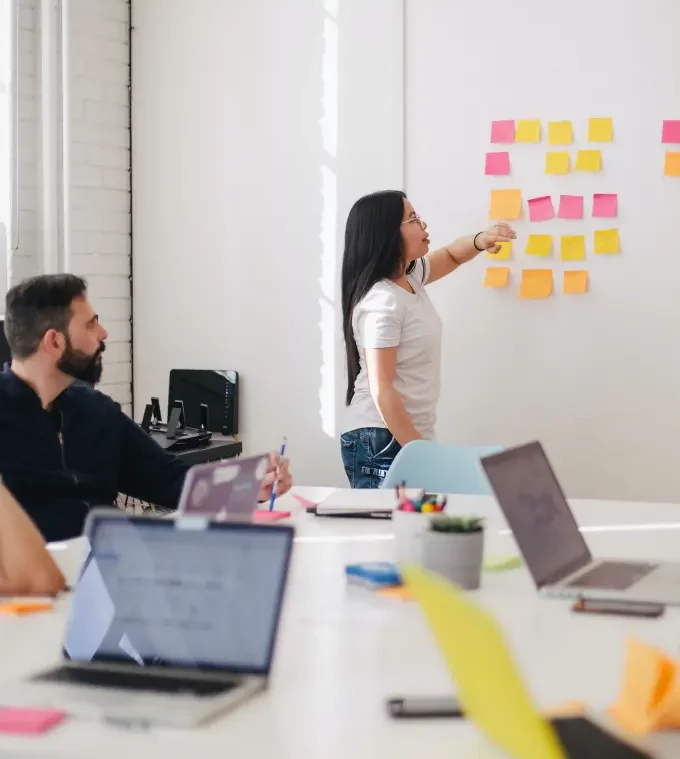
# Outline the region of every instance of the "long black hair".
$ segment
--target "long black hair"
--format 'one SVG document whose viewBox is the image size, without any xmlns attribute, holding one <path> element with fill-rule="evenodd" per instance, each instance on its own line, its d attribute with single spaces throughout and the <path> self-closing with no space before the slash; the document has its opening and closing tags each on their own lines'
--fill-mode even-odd
<svg viewBox="0 0 680 759">
<path fill-rule="evenodd" d="M 354 308 L 375 284 L 383 279 L 398 276 L 404 266 L 404 252 L 400 226 L 403 219 L 405 194 L 400 191 L 381 191 L 364 196 L 356 201 L 349 213 L 345 233 L 345 245 L 341 275 L 343 327 L 346 355 L 348 379 L 346 398 L 346 405 L 350 404 L 354 394 L 354 385 L 359 372 L 360 358 L 352 327 L 352 316 Z"/>
</svg>

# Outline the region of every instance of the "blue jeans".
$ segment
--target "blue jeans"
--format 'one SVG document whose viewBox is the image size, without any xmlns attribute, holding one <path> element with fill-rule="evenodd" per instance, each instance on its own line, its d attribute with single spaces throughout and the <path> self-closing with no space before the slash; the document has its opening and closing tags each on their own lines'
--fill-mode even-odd
<svg viewBox="0 0 680 759">
<path fill-rule="evenodd" d="M 401 450 L 401 446 L 386 428 L 360 428 L 344 434 L 340 438 L 343 463 L 351 488 L 376 489 L 380 487 L 396 455 Z"/>
</svg>

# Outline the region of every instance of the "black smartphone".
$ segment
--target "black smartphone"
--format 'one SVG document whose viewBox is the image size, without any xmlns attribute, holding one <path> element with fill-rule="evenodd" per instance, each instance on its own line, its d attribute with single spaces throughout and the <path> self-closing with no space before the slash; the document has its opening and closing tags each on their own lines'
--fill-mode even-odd
<svg viewBox="0 0 680 759">
<path fill-rule="evenodd" d="M 462 708 L 457 698 L 453 697 L 404 697 L 388 699 L 387 704 L 388 713 L 395 719 L 404 718 L 463 718 Z"/>
<path fill-rule="evenodd" d="M 658 603 L 608 599 L 578 599 L 572 607 L 572 611 L 580 613 L 608 614 L 612 615 L 635 616 L 649 618 L 657 618 L 663 615 L 665 611 L 665 605 Z"/>
</svg>

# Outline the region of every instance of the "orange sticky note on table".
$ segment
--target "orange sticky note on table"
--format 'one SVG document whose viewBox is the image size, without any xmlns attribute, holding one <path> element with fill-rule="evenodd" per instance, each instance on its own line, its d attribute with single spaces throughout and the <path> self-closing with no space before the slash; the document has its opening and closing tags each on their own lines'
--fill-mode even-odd
<svg viewBox="0 0 680 759">
<path fill-rule="evenodd" d="M 41 601 L 11 601 L 0 604 L 0 613 L 16 615 L 24 615 L 52 610 L 53 604 L 49 602 Z"/>
<path fill-rule="evenodd" d="M 490 202 L 489 218 L 493 219 L 510 220 L 518 219 L 521 217 L 522 205 L 521 189 L 504 189 L 502 190 L 492 190 Z"/>
<path fill-rule="evenodd" d="M 520 299 L 533 299 L 549 297 L 552 293 L 553 281 L 552 269 L 524 269 L 522 272 L 522 279 L 520 289 Z"/>
<path fill-rule="evenodd" d="M 484 287 L 499 288 L 503 288 L 508 284 L 510 273 L 509 267 L 487 267 L 484 283 Z"/>
<path fill-rule="evenodd" d="M 587 292 L 588 280 L 588 270 L 576 270 L 572 271 L 564 271 L 563 290 L 563 294 L 583 294 Z"/>
<path fill-rule="evenodd" d="M 667 176 L 680 176 L 680 152 L 666 152 L 664 174 Z"/>
</svg>

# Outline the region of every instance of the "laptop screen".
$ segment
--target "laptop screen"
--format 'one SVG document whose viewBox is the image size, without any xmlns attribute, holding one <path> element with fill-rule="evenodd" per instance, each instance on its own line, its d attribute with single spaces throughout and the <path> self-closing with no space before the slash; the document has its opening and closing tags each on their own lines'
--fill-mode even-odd
<svg viewBox="0 0 680 759">
<path fill-rule="evenodd" d="M 122 662 L 132 664 L 267 674 L 270 669 L 292 546 L 293 528 L 285 526 L 219 523 L 188 527 L 188 523 L 137 517 L 121 517 L 115 514 L 92 517 L 88 554 L 84 562 L 72 604 L 64 646 L 65 657 L 77 661 Z"/>
<path fill-rule="evenodd" d="M 483 458 L 482 464 L 498 502 L 504 514 L 537 587 L 555 583 L 572 572 L 588 564 L 591 560 L 591 554 L 581 534 L 559 483 L 540 443 L 536 442 Z"/>
</svg>

